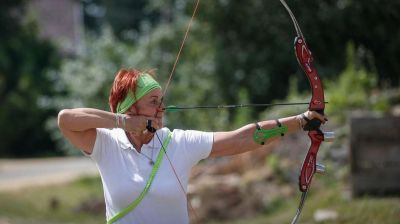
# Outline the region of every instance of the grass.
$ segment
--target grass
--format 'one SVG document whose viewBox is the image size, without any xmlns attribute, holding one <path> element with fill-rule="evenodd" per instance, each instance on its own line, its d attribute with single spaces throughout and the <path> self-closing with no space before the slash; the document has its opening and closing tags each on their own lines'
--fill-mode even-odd
<svg viewBox="0 0 400 224">
<path fill-rule="evenodd" d="M 100 178 L 84 178 L 75 182 L 61 186 L 57 186 L 39 187 L 26 189 L 16 192 L 0 192 L 0 224 L 3 219 L 9 224 L 29 223 L 33 224 L 40 223 L 50 223 L 54 224 L 59 223 L 104 223 L 105 215 L 103 211 L 101 214 L 95 214 L 83 211 L 79 209 L 83 203 L 93 200 L 96 201 L 103 200 L 103 196 Z"/>
<path fill-rule="evenodd" d="M 0 193 L 0 223 L 5 220 L 6 223 L 15 224 L 25 223 L 36 224 L 41 223 L 45 224 L 50 223 L 54 224 L 73 223 L 105 223 L 104 212 L 94 214 L 87 211 L 76 212 L 82 203 L 92 200 L 103 200 L 100 178 L 86 178 L 75 182 L 61 186 L 55 186 L 32 188 L 17 192 L 4 192 Z M 353 199 L 344 195 L 340 189 L 338 184 L 323 183 L 316 181 L 306 201 L 299 223 L 316 223 L 313 218 L 315 211 L 322 209 L 337 211 L 338 217 L 335 221 L 330 221 L 320 222 L 324 224 L 400 224 L 400 197 L 387 197 L 383 198 L 365 197 Z M 297 208 L 300 193 L 298 197 L 276 203 L 276 208 L 269 210 L 268 214 L 262 213 L 255 217 L 237 220 L 221 221 L 209 221 L 208 224 L 216 224 L 231 223 L 235 224 L 244 223 L 248 224 L 283 223 L 290 223 Z M 55 201 L 59 204 L 55 207 L 50 205 Z"/>
<path fill-rule="evenodd" d="M 315 192 L 309 196 L 304 207 L 298 223 L 317 224 L 317 223 L 321 224 L 400 224 L 400 198 L 375 198 L 367 197 L 356 199 L 346 200 L 340 197 L 339 193 L 333 190 Z M 294 199 L 285 203 L 284 207 L 277 209 L 273 214 L 261 214 L 256 217 L 232 221 L 218 221 L 210 222 L 207 224 L 240 224 L 244 223 L 248 224 L 283 223 L 290 223 L 295 214 L 298 202 Z M 315 211 L 322 209 L 332 210 L 337 212 L 338 218 L 334 220 L 329 220 L 321 222 L 316 222 L 313 218 Z"/>
</svg>

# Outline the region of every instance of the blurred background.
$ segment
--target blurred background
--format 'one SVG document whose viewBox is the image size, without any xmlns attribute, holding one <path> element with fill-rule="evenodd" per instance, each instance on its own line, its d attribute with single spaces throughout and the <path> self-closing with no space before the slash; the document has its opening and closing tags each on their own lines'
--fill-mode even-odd
<svg viewBox="0 0 400 224">
<path fill-rule="evenodd" d="M 189 0 L 1 0 L 0 8 L 0 223 L 104 223 L 104 205 L 101 183 L 94 164 L 64 139 L 58 129 L 56 119 L 58 111 L 64 108 L 91 107 L 108 110 L 108 96 L 115 74 L 120 68 L 157 69 L 157 78 L 164 87 L 196 3 Z M 336 131 L 336 141 L 322 144 L 318 159 L 327 165 L 327 173 L 315 177 L 299 223 L 400 223 L 400 65 L 399 61 L 400 47 L 400 1 L 378 0 L 363 1 L 347 0 L 287 0 L 296 17 L 314 57 L 316 67 L 325 87 L 326 111 L 330 121 L 322 129 Z M 164 102 L 168 105 L 184 106 L 259 103 L 310 102 L 310 85 L 298 65 L 293 51 L 294 29 L 289 16 L 278 0 L 252 0 L 248 1 L 202 0 Z M 283 138 L 267 149 L 236 156 L 203 161 L 193 171 L 188 196 L 197 214 L 191 214 L 194 223 L 288 223 L 294 215 L 300 195 L 297 184 L 301 164 L 308 149 L 309 140 L 305 132 Z M 230 130 L 261 119 L 274 119 L 307 111 L 305 106 L 184 111 L 166 114 L 166 124 L 169 128 L 195 129 L 207 131 Z"/>
</svg>

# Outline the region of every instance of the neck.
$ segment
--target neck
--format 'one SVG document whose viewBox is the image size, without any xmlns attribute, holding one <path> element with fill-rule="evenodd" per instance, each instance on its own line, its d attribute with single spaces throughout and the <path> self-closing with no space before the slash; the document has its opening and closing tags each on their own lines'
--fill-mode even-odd
<svg viewBox="0 0 400 224">
<path fill-rule="evenodd" d="M 143 144 L 146 144 L 150 142 L 154 135 L 153 133 L 147 132 L 143 133 L 139 135 L 137 135 L 127 132 L 125 132 L 130 142 L 135 148 L 138 152 L 141 152 L 141 147 L 142 149 Z"/>
</svg>

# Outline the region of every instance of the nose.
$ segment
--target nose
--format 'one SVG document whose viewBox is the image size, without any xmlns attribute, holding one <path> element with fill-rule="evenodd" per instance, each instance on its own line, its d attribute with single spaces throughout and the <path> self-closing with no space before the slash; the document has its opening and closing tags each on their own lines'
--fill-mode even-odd
<svg viewBox="0 0 400 224">
<path fill-rule="evenodd" d="M 157 113 L 164 113 L 165 109 L 166 108 L 160 107 L 157 108 Z"/>
<path fill-rule="evenodd" d="M 156 113 L 156 117 L 160 118 L 163 117 L 165 110 L 164 106 L 162 103 L 158 108 L 157 106 Z"/>
<path fill-rule="evenodd" d="M 159 104 L 159 106 L 157 108 L 157 112 L 159 113 L 163 113 L 165 111 L 165 107 L 164 103 L 163 103 Z"/>
</svg>

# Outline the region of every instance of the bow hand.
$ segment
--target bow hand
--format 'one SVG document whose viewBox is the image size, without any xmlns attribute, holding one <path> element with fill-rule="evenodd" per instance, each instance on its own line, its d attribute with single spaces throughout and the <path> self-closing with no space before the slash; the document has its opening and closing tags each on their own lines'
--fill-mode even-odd
<svg viewBox="0 0 400 224">
<path fill-rule="evenodd" d="M 307 111 L 300 115 L 304 122 L 302 122 L 302 126 L 304 131 L 320 130 L 320 128 L 321 124 L 325 124 L 328 120 L 326 116 L 320 111 Z"/>
</svg>

